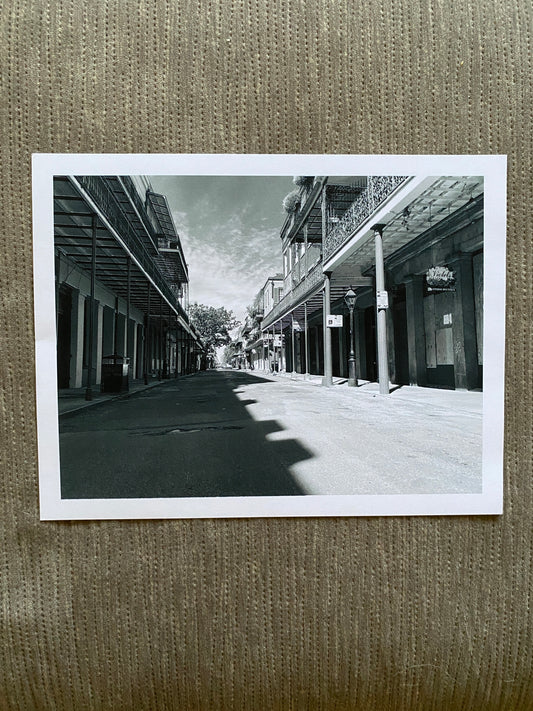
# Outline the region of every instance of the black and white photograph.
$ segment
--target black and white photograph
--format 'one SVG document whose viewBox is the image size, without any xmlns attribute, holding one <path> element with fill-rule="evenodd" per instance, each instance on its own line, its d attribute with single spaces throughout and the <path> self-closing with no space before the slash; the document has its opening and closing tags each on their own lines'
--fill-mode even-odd
<svg viewBox="0 0 533 711">
<path fill-rule="evenodd" d="M 504 356 L 506 162 L 503 156 L 36 155 L 33 160 L 35 309 L 41 519 L 73 519 L 283 516 L 486 514 L 502 512 Z"/>
</svg>

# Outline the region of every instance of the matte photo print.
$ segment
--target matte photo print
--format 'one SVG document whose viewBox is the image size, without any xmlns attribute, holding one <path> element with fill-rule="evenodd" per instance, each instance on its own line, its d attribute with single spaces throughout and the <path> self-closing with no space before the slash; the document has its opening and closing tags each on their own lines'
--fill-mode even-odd
<svg viewBox="0 0 533 711">
<path fill-rule="evenodd" d="M 37 406 L 41 519 L 46 520 L 166 518 L 499 514 L 502 510 L 503 468 L 506 156 L 193 155 L 84 155 L 36 154 L 33 161 L 34 266 Z"/>
</svg>

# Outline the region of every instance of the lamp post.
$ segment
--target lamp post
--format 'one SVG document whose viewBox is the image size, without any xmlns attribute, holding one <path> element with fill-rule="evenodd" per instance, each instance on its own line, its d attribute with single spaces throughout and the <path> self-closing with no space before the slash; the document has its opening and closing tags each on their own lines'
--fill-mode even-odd
<svg viewBox="0 0 533 711">
<path fill-rule="evenodd" d="M 350 345 L 350 349 L 348 361 L 348 386 L 357 387 L 356 369 L 355 346 L 354 311 L 356 299 L 356 294 L 351 287 L 350 288 L 345 295 L 344 301 L 349 310 L 349 323 Z"/>
</svg>

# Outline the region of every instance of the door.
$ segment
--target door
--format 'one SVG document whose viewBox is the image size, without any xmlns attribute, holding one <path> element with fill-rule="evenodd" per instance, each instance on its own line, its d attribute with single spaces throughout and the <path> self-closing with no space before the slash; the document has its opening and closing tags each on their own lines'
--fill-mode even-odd
<svg viewBox="0 0 533 711">
<path fill-rule="evenodd" d="M 407 319 L 406 310 L 405 291 L 404 298 L 395 297 L 393 304 L 394 344 L 395 380 L 396 384 L 409 384 L 408 342 L 407 337 Z"/>
<path fill-rule="evenodd" d="M 71 339 L 72 291 L 67 287 L 60 287 L 58 295 L 57 332 L 57 368 L 58 388 L 61 389 L 69 388 L 70 384 Z"/>
<path fill-rule="evenodd" d="M 366 373 L 363 374 L 363 378 L 371 382 L 377 381 L 377 370 L 376 317 L 375 307 L 372 306 L 365 309 L 364 314 L 365 345 L 366 357 Z"/>
</svg>

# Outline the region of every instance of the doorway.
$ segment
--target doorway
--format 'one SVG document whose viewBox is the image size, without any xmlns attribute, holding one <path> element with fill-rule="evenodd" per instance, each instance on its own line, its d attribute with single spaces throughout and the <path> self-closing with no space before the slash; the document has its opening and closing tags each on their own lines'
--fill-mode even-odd
<svg viewBox="0 0 533 711">
<path fill-rule="evenodd" d="M 57 318 L 57 367 L 58 389 L 64 389 L 69 388 L 70 384 L 71 339 L 72 292 L 69 287 L 61 286 L 58 291 Z"/>
<path fill-rule="evenodd" d="M 366 370 L 363 374 L 363 378 L 371 382 L 377 381 L 377 366 L 376 319 L 375 305 L 364 309 L 364 330 L 365 336 Z"/>
<path fill-rule="evenodd" d="M 407 333 L 407 320 L 405 290 L 404 288 L 394 296 L 393 306 L 394 346 L 395 382 L 399 385 L 409 385 L 409 380 L 408 342 Z"/>
</svg>

